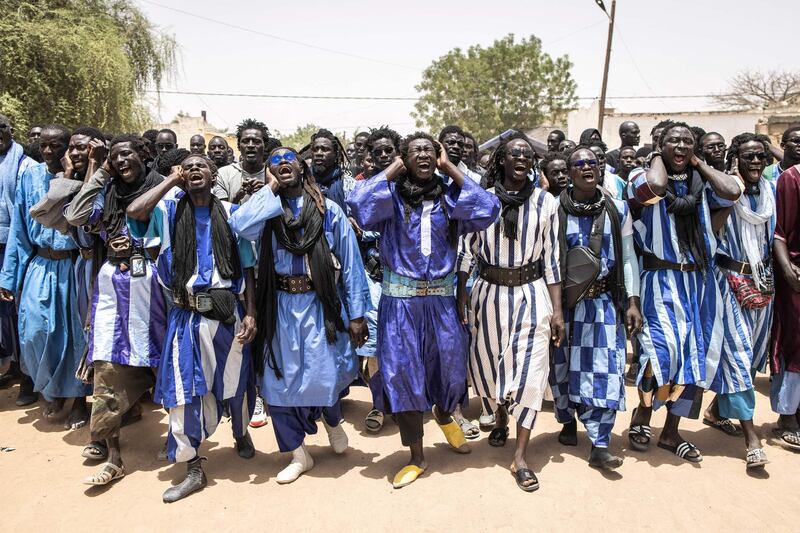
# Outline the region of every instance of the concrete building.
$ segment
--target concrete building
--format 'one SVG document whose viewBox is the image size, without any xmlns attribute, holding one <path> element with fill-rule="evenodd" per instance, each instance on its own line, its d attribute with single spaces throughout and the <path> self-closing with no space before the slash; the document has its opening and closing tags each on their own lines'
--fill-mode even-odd
<svg viewBox="0 0 800 533">
<path fill-rule="evenodd" d="M 207 121 L 206 111 L 202 110 L 200 116 L 191 116 L 185 113 L 179 113 L 171 122 L 163 124 L 156 124 L 151 127 L 158 130 L 167 128 L 176 131 L 178 146 L 187 149 L 189 148 L 189 142 L 191 137 L 197 134 L 203 135 L 206 140 L 206 144 L 215 136 L 219 136 L 224 137 L 237 156 L 239 155 L 235 133 L 230 133 L 222 132 Z"/>
<path fill-rule="evenodd" d="M 641 130 L 641 145 L 650 143 L 650 131 L 654 125 L 663 120 L 668 119 L 685 122 L 692 126 L 698 126 L 708 131 L 717 131 L 728 141 L 738 133 L 749 132 L 768 134 L 776 144 L 784 130 L 791 125 L 800 123 L 800 108 L 787 108 L 778 110 L 760 109 L 741 111 L 700 111 L 678 112 L 620 113 L 611 108 L 606 108 L 602 137 L 610 149 L 619 148 L 619 127 L 622 122 L 629 121 L 637 122 Z M 590 107 L 569 112 L 567 134 L 569 138 L 577 141 L 584 129 L 596 127 L 600 103 L 595 102 Z"/>
</svg>

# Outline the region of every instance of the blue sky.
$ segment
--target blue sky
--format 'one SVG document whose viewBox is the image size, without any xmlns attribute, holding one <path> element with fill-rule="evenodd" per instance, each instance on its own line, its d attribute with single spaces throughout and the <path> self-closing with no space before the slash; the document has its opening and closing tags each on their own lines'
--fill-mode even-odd
<svg viewBox="0 0 800 533">
<path fill-rule="evenodd" d="M 579 97 L 596 97 L 600 90 L 608 19 L 592 0 L 530 1 L 393 2 L 317 1 L 273 2 L 136 0 L 152 22 L 175 37 L 180 47 L 180 69 L 176 80 L 163 88 L 192 91 L 261 94 L 356 95 L 413 97 L 424 67 L 454 47 L 486 46 L 506 34 L 540 37 L 545 51 L 553 56 L 570 55 Z M 740 69 L 800 69 L 795 35 L 798 10 L 796 1 L 778 0 L 756 2 L 619 0 L 608 90 L 609 96 L 680 95 L 724 92 L 729 78 Z M 166 94 L 150 102 L 160 119 L 170 120 L 180 109 L 196 116 L 203 108 L 214 125 L 232 128 L 242 118 L 252 116 L 283 132 L 291 132 L 299 125 L 314 123 L 339 132 L 387 123 L 402 133 L 415 129 L 410 101 L 322 101 Z M 693 110 L 710 107 L 708 100 L 625 100 L 610 98 L 607 105 L 627 112 Z"/>
</svg>

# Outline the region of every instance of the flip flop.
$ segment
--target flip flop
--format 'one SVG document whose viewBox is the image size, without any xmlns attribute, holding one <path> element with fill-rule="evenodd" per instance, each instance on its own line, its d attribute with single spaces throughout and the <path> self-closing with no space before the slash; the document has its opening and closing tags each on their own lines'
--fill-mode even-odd
<svg viewBox="0 0 800 533">
<path fill-rule="evenodd" d="M 656 443 L 658 447 L 666 450 L 687 461 L 694 463 L 698 463 L 702 462 L 703 458 L 698 448 L 688 441 L 684 441 L 676 446 L 668 445 L 661 442 Z M 697 455 L 690 455 L 693 451 Z"/>
<path fill-rule="evenodd" d="M 746 466 L 748 469 L 762 467 L 770 462 L 767 458 L 765 451 L 761 448 L 755 448 L 755 449 L 748 451 L 746 455 Z"/>
<path fill-rule="evenodd" d="M 649 445 L 652 435 L 652 430 L 650 426 L 645 424 L 638 424 L 636 425 L 631 425 L 629 428 L 628 438 L 632 449 L 636 451 L 644 452 L 649 449 Z M 636 415 L 636 409 L 634 409 L 632 415 L 632 420 Z M 636 437 L 644 439 L 644 442 L 639 442 Z"/>
<path fill-rule="evenodd" d="M 393 488 L 399 489 L 409 485 L 425 472 L 425 469 L 415 465 L 407 465 L 398 472 L 395 476 L 392 483 Z"/>
<path fill-rule="evenodd" d="M 100 470 L 97 474 L 85 478 L 84 484 L 95 486 L 103 486 L 108 484 L 115 480 L 120 479 L 125 476 L 125 471 L 124 466 L 118 466 L 111 463 L 107 462 L 100 465 Z"/>
<path fill-rule="evenodd" d="M 777 427 L 773 429 L 774 435 L 780 439 L 782 445 L 795 451 L 800 451 L 800 431 L 795 431 Z"/>
<path fill-rule="evenodd" d="M 509 435 L 509 430 L 507 426 L 502 428 L 496 428 L 491 431 L 489 435 L 488 440 L 489 444 L 494 447 L 503 447 L 506 443 L 507 439 Z"/>
<path fill-rule="evenodd" d="M 727 418 L 716 421 L 714 421 L 703 417 L 703 424 L 710 427 L 717 429 L 729 436 L 736 437 L 741 437 L 743 434 L 742 429 Z"/>
<path fill-rule="evenodd" d="M 380 431 L 384 423 L 384 414 L 380 411 L 376 409 L 372 409 L 365 418 L 365 426 L 367 430 L 372 433 L 376 433 Z"/>
<path fill-rule="evenodd" d="M 461 429 L 464 434 L 464 437 L 468 440 L 472 440 L 477 439 L 480 435 L 480 429 L 467 419 L 463 417 L 457 420 Z"/>
<path fill-rule="evenodd" d="M 108 450 L 104 443 L 94 441 L 91 442 L 82 450 L 81 455 L 84 458 L 92 460 L 103 460 L 107 459 L 108 455 Z"/>
<path fill-rule="evenodd" d="M 527 468 L 516 470 L 511 470 L 511 472 L 514 477 L 519 488 L 526 492 L 533 492 L 539 489 L 539 482 L 533 471 Z M 525 485 L 524 482 L 533 481 L 533 483 L 529 485 Z"/>
</svg>

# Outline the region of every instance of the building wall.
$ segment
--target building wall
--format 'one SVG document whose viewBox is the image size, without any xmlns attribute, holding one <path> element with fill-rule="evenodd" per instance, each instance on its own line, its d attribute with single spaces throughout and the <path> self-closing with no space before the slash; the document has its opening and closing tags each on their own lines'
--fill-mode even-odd
<svg viewBox="0 0 800 533">
<path fill-rule="evenodd" d="M 152 125 L 154 129 L 163 129 L 167 128 L 176 132 L 178 146 L 184 148 L 188 149 L 191 137 L 197 134 L 203 135 L 206 140 L 206 146 L 212 137 L 219 136 L 224 137 L 237 156 L 239 155 L 235 133 L 220 133 L 218 129 L 205 120 L 204 112 L 201 112 L 201 116 L 194 117 L 181 115 L 177 116 L 169 123 Z"/>
</svg>

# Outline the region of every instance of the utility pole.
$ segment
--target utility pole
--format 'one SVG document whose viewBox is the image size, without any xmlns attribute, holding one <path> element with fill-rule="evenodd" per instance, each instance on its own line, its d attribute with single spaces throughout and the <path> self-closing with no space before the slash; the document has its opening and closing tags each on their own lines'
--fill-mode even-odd
<svg viewBox="0 0 800 533">
<path fill-rule="evenodd" d="M 612 45 L 614 25 L 615 15 L 616 0 L 612 0 L 610 16 L 606 13 L 609 18 L 609 22 L 607 42 L 603 78 L 599 106 L 598 129 L 602 135 L 604 119 L 606 95 L 610 60 Z M 601 0 L 598 4 L 605 11 L 605 7 Z"/>
</svg>

